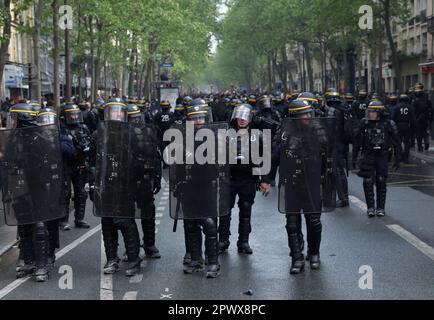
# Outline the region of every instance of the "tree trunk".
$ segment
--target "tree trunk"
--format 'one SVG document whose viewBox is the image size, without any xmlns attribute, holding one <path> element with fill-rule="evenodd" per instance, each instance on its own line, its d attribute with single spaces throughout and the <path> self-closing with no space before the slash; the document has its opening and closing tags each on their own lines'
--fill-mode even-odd
<svg viewBox="0 0 434 320">
<path fill-rule="evenodd" d="M 43 9 L 43 0 L 38 0 L 34 7 L 35 13 L 34 21 L 33 44 L 33 63 L 34 61 L 32 76 L 32 80 L 33 84 L 32 87 L 34 91 L 32 95 L 37 102 L 41 103 L 41 87 L 40 64 L 40 33 L 41 21 Z"/>
<path fill-rule="evenodd" d="M 4 0 L 4 4 L 3 9 L 5 13 L 3 24 L 1 39 L 0 46 L 0 83 L 2 83 L 3 75 L 4 71 L 4 67 L 7 61 L 11 32 L 11 0 Z"/>
<path fill-rule="evenodd" d="M 307 70 L 309 91 L 313 91 L 314 87 L 313 71 L 312 64 L 312 58 L 311 53 L 310 46 L 308 42 L 304 42 L 303 45 L 305 54 L 306 62 L 306 66 Z"/>
<path fill-rule="evenodd" d="M 399 92 L 403 92 L 403 89 L 401 75 L 401 69 L 399 64 L 399 60 L 396 46 L 393 40 L 392 30 L 391 26 L 390 5 L 390 0 L 382 0 L 383 5 L 384 9 L 384 17 L 385 27 L 388 43 L 391 50 L 392 56 L 392 66 L 395 72 L 397 91 Z"/>
<path fill-rule="evenodd" d="M 60 58 L 59 51 L 59 12 L 58 14 L 59 8 L 59 0 L 53 0 L 52 4 L 53 16 L 53 79 L 53 105 L 55 110 L 59 112 L 60 106 L 60 91 L 59 72 Z"/>
<path fill-rule="evenodd" d="M 68 28 L 66 28 L 64 33 L 65 37 L 64 42 L 65 40 L 65 90 L 64 95 L 65 101 L 69 101 L 71 100 L 72 92 L 72 83 L 71 64 L 71 60 L 70 39 L 70 32 Z M 68 5 L 68 0 L 65 0 L 63 4 Z"/>
</svg>

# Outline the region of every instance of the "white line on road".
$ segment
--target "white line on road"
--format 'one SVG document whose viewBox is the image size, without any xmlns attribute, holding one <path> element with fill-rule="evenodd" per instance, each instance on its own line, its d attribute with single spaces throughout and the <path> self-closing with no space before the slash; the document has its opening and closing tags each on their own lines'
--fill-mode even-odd
<svg viewBox="0 0 434 320">
<path fill-rule="evenodd" d="M 59 259 L 66 254 L 94 235 L 96 233 L 101 230 L 101 225 L 98 225 L 68 245 L 58 252 L 56 254 L 56 258 Z M 27 278 L 18 279 L 14 281 L 2 289 L 0 291 L 0 299 L 4 298 L 5 296 L 17 288 L 31 278 L 29 277 L 25 277 Z"/>
<path fill-rule="evenodd" d="M 424 254 L 434 261 L 434 248 L 433 248 L 400 226 L 395 224 L 396 225 L 387 225 L 387 229 L 388 228 L 405 240 L 416 248 Z"/>
<path fill-rule="evenodd" d="M 158 206 L 162 206 L 164 209 L 165 204 L 166 206 L 166 201 L 160 201 L 158 204 Z"/>
<path fill-rule="evenodd" d="M 160 225 L 161 221 L 159 220 L 157 220 L 155 221 L 156 225 Z"/>
<path fill-rule="evenodd" d="M 159 212 L 160 213 L 156 213 L 156 218 L 159 218 L 163 217 L 163 213 Z"/>
<path fill-rule="evenodd" d="M 351 202 L 352 203 L 364 212 L 368 211 L 367 210 L 367 206 L 366 203 L 356 197 L 350 194 L 349 199 Z"/>
<path fill-rule="evenodd" d="M 100 300 L 114 300 L 113 289 L 113 276 L 111 275 L 104 274 L 104 271 L 103 271 L 105 263 L 106 257 L 103 238 L 102 233 L 101 234 L 101 261 L 100 282 Z"/>
<path fill-rule="evenodd" d="M 138 292 L 134 291 L 130 292 L 126 292 L 123 298 L 123 300 L 137 300 L 137 296 Z"/>
<path fill-rule="evenodd" d="M 160 206 L 159 208 L 158 206 L 156 210 L 159 211 L 165 211 L 165 207 L 164 206 Z"/>
<path fill-rule="evenodd" d="M 163 196 L 162 195 L 161 200 L 167 200 L 170 198 L 167 196 Z"/>
</svg>

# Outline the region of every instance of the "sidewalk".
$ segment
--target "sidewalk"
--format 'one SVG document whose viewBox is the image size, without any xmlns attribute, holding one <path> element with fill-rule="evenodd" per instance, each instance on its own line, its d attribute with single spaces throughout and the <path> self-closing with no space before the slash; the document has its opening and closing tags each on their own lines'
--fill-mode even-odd
<svg viewBox="0 0 434 320">
<path fill-rule="evenodd" d="M 17 228 L 15 227 L 11 227 L 4 224 L 4 217 L 3 210 L 0 209 L 0 256 L 2 255 L 10 249 L 17 241 L 16 237 L 17 235 Z"/>
</svg>

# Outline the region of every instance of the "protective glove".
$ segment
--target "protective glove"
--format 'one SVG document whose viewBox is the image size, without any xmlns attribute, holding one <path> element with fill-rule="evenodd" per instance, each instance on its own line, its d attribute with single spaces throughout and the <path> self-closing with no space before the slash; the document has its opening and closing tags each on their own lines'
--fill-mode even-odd
<svg viewBox="0 0 434 320">
<path fill-rule="evenodd" d="M 154 182 L 153 193 L 154 195 L 158 194 L 161 189 L 161 177 L 158 177 L 158 176 L 154 178 Z"/>
</svg>

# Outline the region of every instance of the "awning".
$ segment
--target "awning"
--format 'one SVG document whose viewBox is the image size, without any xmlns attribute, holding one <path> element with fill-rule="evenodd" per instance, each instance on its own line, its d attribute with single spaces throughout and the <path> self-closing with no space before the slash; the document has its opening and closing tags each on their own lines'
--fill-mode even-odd
<svg viewBox="0 0 434 320">
<path fill-rule="evenodd" d="M 419 64 L 419 67 L 430 66 L 434 66 L 434 61 L 429 61 L 431 62 L 427 62 Z"/>
</svg>

